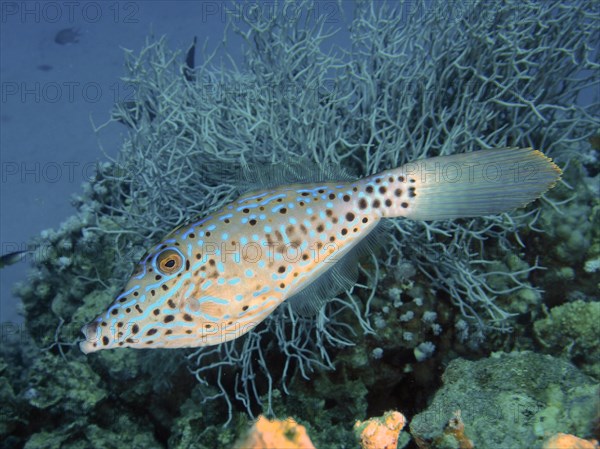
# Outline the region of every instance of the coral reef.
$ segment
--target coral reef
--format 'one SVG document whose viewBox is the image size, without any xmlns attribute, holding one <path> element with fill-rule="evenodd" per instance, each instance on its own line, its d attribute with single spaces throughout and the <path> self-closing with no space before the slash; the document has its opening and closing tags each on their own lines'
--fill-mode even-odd
<svg viewBox="0 0 600 449">
<path fill-rule="evenodd" d="M 409 431 L 422 448 L 435 448 L 457 447 L 448 444 L 447 420 L 459 409 L 464 422 L 464 433 L 477 448 L 540 448 L 547 437 L 557 432 L 586 436 L 593 434 L 594 421 L 597 417 L 600 387 L 596 381 L 582 373 L 570 363 L 558 358 L 529 352 L 514 352 L 509 354 L 496 352 L 489 358 L 473 362 L 462 359 L 454 359 L 448 366 L 443 376 L 444 387 L 437 391 L 430 406 L 411 420 Z M 460 439 L 453 437 L 458 444 Z"/>
<path fill-rule="evenodd" d="M 193 77 L 182 76 L 182 53 L 169 50 L 165 39 L 150 40 L 138 54 L 127 50 L 124 79 L 136 92 L 135 101 L 116 105 L 111 122 L 126 123 L 128 133 L 118 158 L 98 164 L 96 174 L 74 201 L 77 212 L 56 230 L 45 231 L 32 242 L 36 246 L 30 278 L 16 289 L 23 302 L 26 338 L 4 347 L 0 360 L 0 447 L 231 447 L 250 416 L 295 416 L 304 423 L 316 447 L 354 447 L 357 443 L 348 423 L 392 409 L 424 410 L 435 391 L 444 365 L 449 364 L 432 407 L 440 407 L 432 430 L 420 413 L 411 424 L 412 433 L 428 443 L 443 435 L 452 414 L 460 408 L 465 426 L 461 431 L 478 447 L 539 447 L 547 432 L 563 431 L 587 438 L 594 383 L 563 359 L 529 353 L 498 354 L 478 362 L 451 361 L 459 355 L 484 358 L 491 350 L 536 349 L 535 338 L 554 354 L 563 352 L 549 330 L 575 338 L 592 331 L 573 326 L 586 318 L 571 315 L 572 322 L 556 326 L 569 313 L 587 310 L 598 296 L 595 261 L 600 255 L 597 192 L 588 180 L 599 172 L 597 154 L 588 141 L 598 134 L 598 97 L 582 106 L 577 101 L 597 85 L 597 4 L 587 0 L 572 8 L 550 2 L 515 2 L 468 2 L 445 14 L 447 2 L 411 2 L 398 6 L 359 1 L 349 27 L 351 47 L 330 49 L 333 32 L 311 2 L 282 2 L 275 14 L 250 20 L 243 15 L 232 19 L 231 27 L 244 42 L 245 63 L 217 65 L 216 53 L 205 54 Z M 422 157 L 510 145 L 534 146 L 568 167 L 561 189 L 525 210 L 499 216 L 446 222 L 395 222 L 378 251 L 362 258 L 357 286 L 330 301 L 314 318 L 296 316 L 285 304 L 252 333 L 232 343 L 196 351 L 107 351 L 85 358 L 74 345 L 81 326 L 109 304 L 146 248 L 178 224 L 229 202 L 248 184 L 245 171 L 301 159 L 324 166 L 326 171 L 368 174 Z M 582 338 L 567 355 L 583 367 L 597 357 L 597 346 Z M 508 431 L 498 411 L 518 417 Z M 551 308 L 549 317 L 542 316 L 544 304 Z"/>
</svg>

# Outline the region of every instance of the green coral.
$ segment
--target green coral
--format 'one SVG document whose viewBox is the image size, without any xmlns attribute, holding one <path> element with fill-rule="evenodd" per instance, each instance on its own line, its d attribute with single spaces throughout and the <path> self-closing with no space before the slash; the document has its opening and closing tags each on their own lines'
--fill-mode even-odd
<svg viewBox="0 0 600 449">
<path fill-rule="evenodd" d="M 448 366 L 443 376 L 444 387 L 437 391 L 430 406 L 411 420 L 410 429 L 413 436 L 432 443 L 431 449 L 440 449 L 445 446 L 434 443 L 443 439 L 443 430 L 455 411 L 460 410 L 465 426 L 465 433 L 478 449 L 510 448 L 515 447 L 540 448 L 546 436 L 558 432 L 569 433 L 584 437 L 592 435 L 599 403 L 600 387 L 595 380 L 582 373 L 573 365 L 559 358 L 528 352 L 494 353 L 491 357 L 474 362 L 456 358 Z"/>
<path fill-rule="evenodd" d="M 190 448 L 201 449 L 211 449 L 215 447 L 227 448 L 232 446 L 237 436 L 250 426 L 250 420 L 243 414 L 236 414 L 232 424 L 226 428 L 222 428 L 219 415 L 220 409 L 212 407 L 206 407 L 204 399 L 207 392 L 203 385 L 199 384 L 193 388 L 189 399 L 184 402 L 180 409 L 180 416 L 174 420 L 168 443 L 169 448 L 176 449 L 186 449 Z"/>
<path fill-rule="evenodd" d="M 87 425 L 80 421 L 55 430 L 39 432 L 31 436 L 25 445 L 24 449 L 87 449 L 92 448 L 115 449 L 129 448 L 136 449 L 158 448 L 162 445 L 155 439 L 151 427 L 147 424 L 143 427 L 126 416 L 118 416 L 111 424 L 109 429 L 93 424 Z"/>
<path fill-rule="evenodd" d="M 42 352 L 29 372 L 28 381 L 28 386 L 24 394 L 30 405 L 36 408 L 49 411 L 51 413 L 72 415 L 71 414 L 89 413 L 97 404 L 108 396 L 108 392 L 100 386 L 102 382 L 100 377 L 89 364 L 75 361 L 67 361 L 46 352 Z"/>
<path fill-rule="evenodd" d="M 535 334 L 538 340 L 547 351 L 565 356 L 574 361 L 583 364 L 582 369 L 600 379 L 600 363 L 598 359 L 600 352 L 600 302 L 586 302 L 579 300 L 552 308 L 547 318 L 537 320 L 534 324 Z"/>
</svg>

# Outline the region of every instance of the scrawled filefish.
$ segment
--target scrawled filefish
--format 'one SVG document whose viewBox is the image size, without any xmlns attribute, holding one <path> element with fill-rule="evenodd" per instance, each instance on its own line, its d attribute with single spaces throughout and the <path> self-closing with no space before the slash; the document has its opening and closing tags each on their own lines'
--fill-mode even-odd
<svg viewBox="0 0 600 449">
<path fill-rule="evenodd" d="M 422 220 L 434 220 L 495 214 L 525 205 L 538 197 L 558 181 L 562 171 L 548 158 L 533 149 L 505 148 L 425 159 L 353 181 L 285 185 L 247 194 L 210 215 L 179 227 L 168 235 L 142 258 L 126 286 L 104 313 L 82 328 L 85 338 L 79 345 L 84 354 L 114 347 L 159 348 L 195 347 L 213 345 L 237 338 L 254 328 L 287 299 L 300 310 L 322 305 L 321 300 L 338 293 L 340 288 L 347 288 L 353 280 L 341 267 L 357 261 L 349 259 L 353 251 L 375 228 L 383 218 L 394 217 Z"/>
</svg>

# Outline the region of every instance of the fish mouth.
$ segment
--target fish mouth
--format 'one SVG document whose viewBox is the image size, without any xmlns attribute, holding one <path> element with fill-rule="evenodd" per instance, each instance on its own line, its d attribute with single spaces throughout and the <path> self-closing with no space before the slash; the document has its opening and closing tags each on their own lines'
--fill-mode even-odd
<svg viewBox="0 0 600 449">
<path fill-rule="evenodd" d="M 84 335 L 85 339 L 79 342 L 79 348 L 84 354 L 88 354 L 97 351 L 101 349 L 100 340 L 100 336 L 98 330 L 98 324 L 94 322 L 82 326 L 81 331 Z"/>
</svg>

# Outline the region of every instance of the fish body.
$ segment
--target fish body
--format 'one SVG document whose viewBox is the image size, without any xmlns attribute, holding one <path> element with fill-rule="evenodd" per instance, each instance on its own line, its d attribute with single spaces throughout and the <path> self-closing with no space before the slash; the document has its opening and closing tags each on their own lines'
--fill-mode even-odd
<svg viewBox="0 0 600 449">
<path fill-rule="evenodd" d="M 475 216 L 497 213 L 527 204 L 552 186 L 560 178 L 560 169 L 541 153 L 530 149 L 507 148 L 427 159 L 354 181 L 309 183 L 285 185 L 247 194 L 207 216 L 175 229 L 142 258 L 126 286 L 107 310 L 82 329 L 86 339 L 79 344 L 84 353 L 115 347 L 154 348 L 196 347 L 214 345 L 237 338 L 254 328 L 286 300 L 311 301 L 310 297 L 301 297 L 370 234 L 381 220 L 388 217 L 402 217 L 425 220 Z"/>
<path fill-rule="evenodd" d="M 31 254 L 31 250 L 18 250 L 20 251 L 11 252 L 0 256 L 0 269 L 10 265 L 12 265 L 22 260 L 29 254 Z"/>
</svg>

